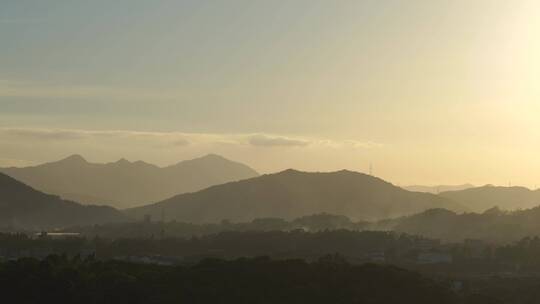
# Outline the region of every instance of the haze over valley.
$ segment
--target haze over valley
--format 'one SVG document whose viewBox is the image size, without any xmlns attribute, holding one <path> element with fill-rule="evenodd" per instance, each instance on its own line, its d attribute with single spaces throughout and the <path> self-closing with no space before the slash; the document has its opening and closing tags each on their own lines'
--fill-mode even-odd
<svg viewBox="0 0 540 304">
<path fill-rule="evenodd" d="M 286 230 L 308 226 L 284 225 L 288 221 L 325 215 L 313 229 L 387 230 L 458 242 L 467 239 L 480 239 L 501 243 L 507 243 L 540 232 L 538 209 L 540 205 L 540 192 L 523 187 L 480 186 L 438 186 L 437 189 L 454 189 L 430 194 L 432 188 L 415 186 L 411 192 L 372 175 L 346 170 L 331 172 L 304 172 L 292 169 L 272 174 L 259 175 L 254 170 L 239 162 L 233 162 L 213 153 L 205 156 L 180 162 L 174 166 L 162 168 L 141 161 L 131 162 L 124 159 L 113 163 L 99 164 L 87 162 L 82 156 L 74 155 L 59 161 L 28 167 L 2 169 L 2 217 L 0 227 L 9 231 L 37 231 L 54 229 L 62 231 L 79 230 L 93 235 L 118 233 L 117 227 L 126 227 L 126 235 L 134 236 L 131 226 L 144 221 L 167 223 L 176 222 L 203 227 L 227 222 L 240 225 L 273 219 L 278 222 L 268 222 L 273 229 Z M 174 230 L 185 237 L 191 230 L 196 236 L 207 228 Z M 215 226 L 210 231 L 226 231 L 231 228 Z M 137 228 L 143 236 L 150 232 L 142 228 Z M 54 189 L 53 195 L 43 192 L 47 189 Z M 94 225 L 104 225 L 103 228 L 89 229 Z"/>
<path fill-rule="evenodd" d="M 0 0 L 0 303 L 161 304 L 193 303 L 200 304 L 540 304 L 540 0 L 365 0 L 343 1 L 313 0 L 114 0 Z"/>
</svg>

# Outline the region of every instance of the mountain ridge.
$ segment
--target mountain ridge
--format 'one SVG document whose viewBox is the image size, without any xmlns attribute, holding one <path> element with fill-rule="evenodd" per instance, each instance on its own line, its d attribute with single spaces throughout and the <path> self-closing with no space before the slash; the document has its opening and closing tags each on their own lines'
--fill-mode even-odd
<svg viewBox="0 0 540 304">
<path fill-rule="evenodd" d="M 507 187 L 488 185 L 457 191 L 449 191 L 440 193 L 440 196 L 447 198 L 466 206 L 472 210 L 478 212 L 482 212 L 490 208 L 497 206 L 502 209 L 508 210 L 532 208 L 540 204 L 540 190 L 532 190 L 528 188 L 519 186 Z"/>
<path fill-rule="evenodd" d="M 465 240 L 482 240 L 487 242 L 504 243 L 509 243 L 517 241 L 523 238 L 540 234 L 540 205 L 529 209 L 510 211 L 505 211 L 495 207 L 488 209 L 481 213 L 465 213 L 459 214 L 452 211 L 440 208 L 427 210 L 413 215 L 397 218 L 384 220 L 374 223 L 371 228 L 375 230 L 392 230 L 397 232 L 423 236 L 431 238 L 440 239 L 447 242 L 461 242 Z"/>
<path fill-rule="evenodd" d="M 80 200 L 81 203 L 107 205 L 122 209 L 165 199 L 181 193 L 198 191 L 213 185 L 221 184 L 230 181 L 240 180 L 260 175 L 256 171 L 244 164 L 232 161 L 215 154 L 209 154 L 198 158 L 182 161 L 172 165 L 161 167 L 141 161 L 132 162 L 122 158 L 115 162 L 103 163 L 91 163 L 78 154 L 74 154 L 63 159 L 35 166 L 19 168 L 15 167 L 5 168 L 0 168 L 0 171 L 41 191 L 61 196 L 65 198 Z"/>
<path fill-rule="evenodd" d="M 261 217 L 277 217 L 287 219 L 318 213 L 345 214 L 355 219 L 367 219 L 380 218 L 417 212 L 434 207 L 444 207 L 460 211 L 466 210 L 452 201 L 432 194 L 409 192 L 379 178 L 356 172 L 345 170 L 333 172 L 306 172 L 289 169 L 278 173 L 262 175 L 254 178 L 213 186 L 197 192 L 181 194 L 157 203 L 126 210 L 127 214 L 135 218 L 141 218 L 147 214 L 158 217 L 163 213 L 167 215 L 167 219 L 191 222 L 218 222 L 226 219 L 234 221 L 247 221 Z"/>
</svg>

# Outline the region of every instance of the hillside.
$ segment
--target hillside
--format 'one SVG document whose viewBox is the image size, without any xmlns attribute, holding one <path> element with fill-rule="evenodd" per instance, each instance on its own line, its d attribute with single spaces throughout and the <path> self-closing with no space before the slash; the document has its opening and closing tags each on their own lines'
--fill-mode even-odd
<svg viewBox="0 0 540 304">
<path fill-rule="evenodd" d="M 470 209 L 477 212 L 482 212 L 496 206 L 504 210 L 510 210 L 531 208 L 540 205 L 540 190 L 533 191 L 527 188 L 521 187 L 502 187 L 487 185 L 486 186 L 457 191 L 444 192 L 440 194 L 443 197 L 453 200 Z"/>
<path fill-rule="evenodd" d="M 525 237 L 536 236 L 540 235 L 540 207 L 536 207 L 530 209 L 514 211 L 502 211 L 497 208 L 493 208 L 481 213 L 466 213 L 460 214 L 444 209 L 432 209 L 415 215 L 389 220 L 381 221 L 371 227 L 376 230 L 379 229 L 390 230 L 432 238 L 440 239 L 451 242 L 460 242 L 466 239 L 479 239 L 492 242 L 507 243 L 517 241 Z"/>
<path fill-rule="evenodd" d="M 395 266 L 370 264 L 360 265 L 349 264 L 341 255 L 327 255 L 314 262 L 309 262 L 298 259 L 241 258 L 232 260 L 206 259 L 194 264 L 168 266 L 110 260 L 106 261 L 95 259 L 71 259 L 65 256 L 52 256 L 43 260 L 25 259 L 0 263 L 0 291 L 4 299 L 16 299 L 15 303 L 67 303 L 90 304 L 98 303 L 131 304 L 158 303 L 162 304 L 191 303 L 205 304 L 212 303 L 277 303 L 284 304 L 299 303 L 322 304 L 332 303 L 347 304 L 367 303 L 378 304 L 427 304 L 500 303 L 492 301 L 462 301 L 444 284 L 419 273 L 399 268 Z"/>
<path fill-rule="evenodd" d="M 69 199 L 88 204 L 109 205 L 118 208 L 125 208 L 132 207 L 146 203 L 160 201 L 181 193 L 192 192 L 206 188 L 210 186 L 258 176 L 257 172 L 243 164 L 231 161 L 217 155 L 209 155 L 195 159 L 181 162 L 175 165 L 161 168 L 157 166 L 140 161 L 132 162 L 122 159 L 116 162 L 103 164 L 89 163 L 82 156 L 74 155 L 62 160 L 33 167 L 19 168 L 5 168 L 0 171 L 17 179 L 41 191 L 61 196 L 65 199 Z"/>
<path fill-rule="evenodd" d="M 212 187 L 195 193 L 182 194 L 155 204 L 126 210 L 127 214 L 135 218 L 142 218 L 146 213 L 158 219 L 162 213 L 166 215 L 166 220 L 176 220 L 188 222 L 218 222 L 224 219 L 235 221 L 249 221 L 255 218 L 274 217 L 289 219 L 306 215 L 321 213 L 339 214 L 346 215 L 353 219 L 375 219 L 410 214 L 433 208 L 448 208 L 453 210 L 462 211 L 462 207 L 449 200 L 432 194 L 409 192 L 377 178 L 363 174 L 349 171 L 343 171 L 327 173 L 310 173 L 290 170 L 278 173 Z"/>
<path fill-rule="evenodd" d="M 94 206 L 85 206 L 69 201 L 63 200 L 56 196 L 43 193 L 36 190 L 6 175 L 0 173 L 0 227 L 10 227 L 16 229 L 31 229 L 36 230 L 58 228 L 75 225 L 89 225 L 122 221 L 126 220 L 125 216 L 118 211 L 110 207 Z"/>
</svg>

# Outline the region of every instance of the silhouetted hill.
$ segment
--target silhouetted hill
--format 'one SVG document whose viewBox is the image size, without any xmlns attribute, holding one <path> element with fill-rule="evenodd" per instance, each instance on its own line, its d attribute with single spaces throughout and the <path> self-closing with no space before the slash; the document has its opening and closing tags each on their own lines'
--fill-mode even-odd
<svg viewBox="0 0 540 304">
<path fill-rule="evenodd" d="M 502 187 L 487 185 L 482 187 L 472 188 L 460 191 L 456 191 L 444 192 L 440 194 L 443 197 L 453 200 L 474 211 L 481 212 L 487 209 L 497 206 L 502 209 L 509 210 L 531 208 L 540 204 L 540 190 L 533 191 L 527 188 L 521 187 Z"/>
<path fill-rule="evenodd" d="M 195 193 L 182 194 L 152 205 L 127 210 L 127 214 L 140 219 L 145 213 L 159 218 L 163 212 L 169 221 L 173 219 L 188 222 L 218 222 L 224 219 L 235 221 L 249 221 L 255 218 L 274 217 L 288 219 L 322 212 L 346 215 L 354 219 L 372 219 L 410 214 L 436 207 L 463 210 L 459 205 L 447 199 L 432 194 L 409 192 L 377 178 L 356 172 L 344 171 L 328 173 L 310 173 L 290 170 L 278 173 L 212 187 Z"/>
<path fill-rule="evenodd" d="M 474 185 L 470 184 L 463 184 L 461 185 L 445 185 L 429 186 L 417 185 L 407 186 L 403 187 L 404 189 L 409 191 L 420 192 L 431 193 L 436 194 L 449 191 L 456 191 L 468 189 L 474 187 Z"/>
<path fill-rule="evenodd" d="M 375 229 L 388 229 L 400 232 L 451 241 L 461 241 L 465 239 L 480 239 L 489 241 L 506 243 L 516 241 L 528 236 L 536 236 L 540 235 L 540 206 L 535 208 L 515 211 L 503 211 L 497 208 L 493 208 L 481 213 L 468 213 L 460 214 L 444 209 L 434 209 L 425 211 L 415 215 L 389 220 L 382 221 L 372 227 Z"/>
<path fill-rule="evenodd" d="M 109 205 L 119 208 L 133 207 L 145 203 L 159 201 L 181 193 L 197 191 L 215 185 L 258 176 L 258 173 L 245 165 L 230 161 L 220 156 L 211 154 L 200 158 L 181 162 L 175 165 L 162 168 L 140 161 L 132 162 L 122 159 L 113 163 L 101 164 L 89 163 L 79 155 L 74 155 L 62 160 L 33 167 L 19 168 L 5 168 L 0 171 L 13 177 L 41 191 L 57 195 L 84 203 Z"/>
<path fill-rule="evenodd" d="M 295 303 L 326 304 L 330 303 L 343 304 L 430 304 L 499 303 L 492 301 L 461 301 L 443 280 L 436 281 L 418 273 L 391 266 L 370 264 L 360 265 L 349 264 L 339 255 L 328 255 L 312 263 L 299 260 L 272 260 L 265 257 L 236 259 L 232 261 L 213 259 L 206 259 L 192 266 L 162 266 L 90 259 L 70 259 L 65 256 L 50 256 L 41 261 L 27 258 L 8 262 L 0 262 L 0 291 L 6 303 L 67 303 L 90 304 L 100 303 L 109 304 L 157 304 L 186 303 L 207 304 L 211 303 L 242 304 L 288 304 Z"/>
<path fill-rule="evenodd" d="M 36 190 L 6 175 L 0 173 L 0 226 L 5 227 L 10 226 L 17 229 L 43 229 L 58 228 L 76 225 L 89 225 L 127 220 L 121 212 L 109 207 L 97 206 L 85 206 L 69 201 L 63 200 L 56 196 L 43 193 Z"/>
</svg>

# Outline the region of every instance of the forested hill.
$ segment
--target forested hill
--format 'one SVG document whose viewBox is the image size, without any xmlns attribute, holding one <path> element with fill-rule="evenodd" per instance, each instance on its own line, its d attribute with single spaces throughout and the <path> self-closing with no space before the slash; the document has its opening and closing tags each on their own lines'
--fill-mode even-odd
<svg viewBox="0 0 540 304">
<path fill-rule="evenodd" d="M 295 303 L 326 304 L 330 303 L 351 304 L 357 303 L 412 304 L 454 304 L 462 303 L 449 287 L 413 272 L 390 266 L 368 265 L 357 266 L 348 264 L 338 257 L 330 256 L 315 263 L 309 263 L 299 260 L 271 260 L 267 258 L 241 259 L 232 261 L 214 260 L 205 260 L 194 266 L 186 267 L 174 267 L 125 263 L 75 259 L 71 260 L 58 256 L 52 256 L 42 261 L 23 259 L 8 264 L 0 263 L 0 291 L 4 300 L 19 303 L 109 303 L 113 304 L 222 303 L 273 303 L 290 304 Z M 28 292 L 29 285 L 32 292 Z"/>
<path fill-rule="evenodd" d="M 345 170 L 327 173 L 311 173 L 292 170 L 287 170 L 279 173 L 266 175 L 246 180 L 215 186 L 195 193 L 183 194 L 155 204 L 127 210 L 128 215 L 139 219 L 148 213 L 158 219 L 164 213 L 168 220 L 176 220 L 188 222 L 219 222 L 225 219 L 233 221 L 249 221 L 256 218 L 276 217 L 286 219 L 325 212 L 331 214 L 346 215 L 354 220 L 365 219 L 377 219 L 412 214 L 433 208 L 444 208 L 462 212 L 465 208 L 451 200 L 427 193 L 409 192 L 373 176 Z"/>
<path fill-rule="evenodd" d="M 497 208 L 493 208 L 481 213 L 466 213 L 460 214 L 444 209 L 433 209 L 415 215 L 389 220 L 381 221 L 373 226 L 374 229 L 386 229 L 434 238 L 440 239 L 446 241 L 462 241 L 465 239 L 479 239 L 501 243 L 508 243 L 516 241 L 529 236 L 536 236 L 540 235 L 540 207 L 536 207 L 531 209 L 512 211 L 504 211 Z"/>
<path fill-rule="evenodd" d="M 494 207 L 498 207 L 505 210 L 511 210 L 531 208 L 540 205 L 540 190 L 533 190 L 523 187 L 505 187 L 486 185 L 487 186 L 473 188 L 457 191 L 453 191 L 441 192 L 441 196 L 452 200 L 466 206 L 472 211 L 481 212 Z"/>
</svg>

